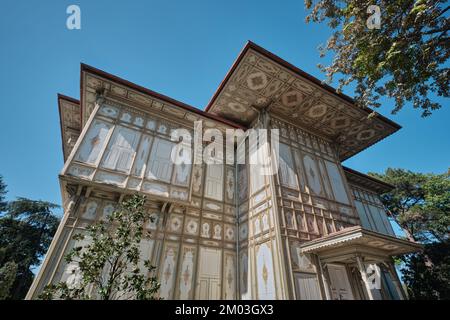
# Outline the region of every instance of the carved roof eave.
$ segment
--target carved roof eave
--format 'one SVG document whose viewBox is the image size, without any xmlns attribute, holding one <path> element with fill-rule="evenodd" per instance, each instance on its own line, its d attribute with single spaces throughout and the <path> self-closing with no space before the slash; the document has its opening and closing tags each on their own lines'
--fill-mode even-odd
<svg viewBox="0 0 450 320">
<path fill-rule="evenodd" d="M 67 129 L 76 131 L 81 132 L 81 124 L 75 127 L 66 123 L 63 114 L 63 104 L 66 103 L 77 107 L 80 108 L 80 101 L 74 98 L 61 94 L 57 94 L 59 119 L 60 119 L 60 127 L 61 139 L 63 154 L 63 159 L 65 163 L 67 156 L 68 158 L 68 150 L 66 150 L 66 134 L 65 132 Z"/>
<path fill-rule="evenodd" d="M 332 250 L 346 250 L 350 247 L 355 246 L 362 248 L 366 251 L 376 250 L 383 252 L 387 256 L 401 255 L 419 251 L 422 250 L 423 246 L 417 243 L 365 229 L 360 226 L 353 226 L 314 240 L 304 243 L 301 247 L 302 253 L 314 253 L 318 254 L 331 251 Z"/>
<path fill-rule="evenodd" d="M 238 128 L 245 129 L 245 127 L 229 120 L 206 112 L 184 103 L 116 76 L 91 66 L 85 64 L 81 64 L 80 85 L 80 93 L 82 109 L 82 120 L 83 126 L 86 122 L 89 114 L 89 105 L 95 103 L 96 95 L 95 90 L 100 89 L 106 91 L 106 97 L 113 98 L 119 101 L 126 101 L 131 105 L 150 112 L 158 112 L 162 114 L 166 113 L 170 117 L 180 117 L 182 121 L 188 118 L 187 114 L 192 115 L 191 119 L 202 120 L 212 122 L 215 127 L 219 125 L 225 128 Z M 96 83 L 89 83 L 90 79 Z M 186 115 L 177 116 L 182 113 Z"/>
<path fill-rule="evenodd" d="M 270 52 L 249 41 L 243 49 L 206 107 L 206 111 L 223 117 L 246 126 L 251 123 L 256 115 L 255 107 L 266 107 L 271 104 L 271 110 L 279 116 L 283 116 L 291 122 L 296 122 L 299 126 L 337 142 L 341 145 L 340 161 L 343 161 L 387 137 L 401 128 L 398 124 L 377 113 L 370 118 L 366 117 L 374 111 L 369 108 L 362 108 L 357 106 L 352 98 L 343 94 Z M 315 111 L 321 112 L 318 105 L 325 105 L 323 115 L 316 117 Z M 307 118 L 310 112 L 314 118 Z M 252 79 L 258 80 L 252 85 Z M 294 104 L 290 107 L 286 106 L 290 103 Z M 299 101 L 295 103 L 296 95 Z M 293 98 L 293 102 L 286 102 Z M 262 77 L 257 78 L 258 74 Z"/>
<path fill-rule="evenodd" d="M 379 194 L 386 193 L 394 189 L 396 187 L 378 179 L 365 174 L 350 168 L 343 166 L 344 171 L 347 179 L 349 183 L 364 187 Z"/>
</svg>

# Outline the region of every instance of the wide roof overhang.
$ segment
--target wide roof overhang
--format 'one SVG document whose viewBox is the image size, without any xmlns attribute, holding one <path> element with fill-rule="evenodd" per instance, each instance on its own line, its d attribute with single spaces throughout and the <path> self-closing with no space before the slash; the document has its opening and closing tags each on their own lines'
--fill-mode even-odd
<svg viewBox="0 0 450 320">
<path fill-rule="evenodd" d="M 246 126 L 250 125 L 257 116 L 259 109 L 269 107 L 270 112 L 306 129 L 338 143 L 340 155 L 342 161 L 352 156 L 393 133 L 401 128 L 398 124 L 377 113 L 369 117 L 373 110 L 356 106 L 354 100 L 348 96 L 338 92 L 331 87 L 268 51 L 249 41 L 243 49 L 207 106 L 206 111 Z"/>
</svg>

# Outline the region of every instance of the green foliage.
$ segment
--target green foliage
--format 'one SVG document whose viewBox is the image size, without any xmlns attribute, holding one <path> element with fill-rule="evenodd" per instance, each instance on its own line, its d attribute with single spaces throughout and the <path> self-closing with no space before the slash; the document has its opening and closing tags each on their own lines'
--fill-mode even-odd
<svg viewBox="0 0 450 320">
<path fill-rule="evenodd" d="M 381 196 L 383 204 L 397 221 L 411 240 L 425 242 L 425 248 L 423 252 L 397 258 L 397 264 L 401 260 L 403 279 L 407 287 L 411 299 L 450 299 L 450 241 L 449 237 L 450 225 L 450 173 L 440 174 L 428 174 L 416 173 L 401 169 L 394 169 L 388 168 L 384 174 L 369 173 L 373 176 L 397 187 L 390 192 Z"/>
<path fill-rule="evenodd" d="M 77 274 L 80 281 L 68 284 L 64 282 L 47 286 L 40 297 L 42 299 L 99 299 L 103 300 L 122 299 L 131 299 L 146 300 L 153 299 L 159 288 L 159 283 L 153 274 L 155 267 L 151 266 L 148 260 L 142 261 L 139 248 L 142 239 L 146 238 L 150 235 L 145 231 L 144 224 L 151 219 L 144 209 L 145 197 L 135 195 L 123 203 L 107 218 L 107 222 L 101 221 L 89 226 L 85 233 L 78 233 L 73 238 L 78 241 L 88 240 L 88 244 L 83 246 L 76 246 L 66 255 L 67 264 L 74 264 L 73 272 Z"/>
<path fill-rule="evenodd" d="M 380 107 L 379 99 L 382 95 L 395 100 L 395 107 L 391 112 L 396 114 L 407 102 L 422 110 L 422 116 L 427 116 L 442 106 L 430 98 L 430 94 L 445 97 L 449 97 L 449 68 L 445 66 L 449 56 L 449 31 L 448 2 L 443 0 L 351 0 L 305 0 L 306 8 L 311 10 L 306 22 L 326 22 L 334 31 L 326 45 L 320 49 L 322 58 L 329 52 L 335 53 L 330 66 L 319 66 L 326 73 L 327 81 L 331 82 L 336 75 L 340 75 L 339 90 L 352 82 L 356 83 L 356 100 L 359 105 L 374 107 Z M 366 11 L 370 5 L 377 5 L 381 10 L 381 29 L 368 29 L 366 24 L 371 14 Z"/>
<path fill-rule="evenodd" d="M 448 173 L 442 174 L 430 174 L 416 173 L 401 169 L 396 169 L 388 168 L 384 174 L 368 173 L 373 176 L 397 187 L 390 192 L 382 195 L 381 198 L 384 205 L 412 240 L 422 241 L 426 241 L 430 239 L 430 235 L 436 240 L 443 241 L 448 239 L 450 228 L 450 177 Z"/>
<path fill-rule="evenodd" d="M 42 257 L 46 252 L 59 223 L 59 219 L 52 212 L 57 206 L 48 202 L 40 201 L 35 201 L 23 198 L 18 198 L 17 200 L 9 202 L 5 207 L 4 212 L 0 214 L 0 268 L 11 275 L 15 268 L 15 276 L 13 283 L 8 292 L 4 297 L 8 299 L 23 299 L 33 279 L 34 275 L 31 269 L 39 264 Z M 12 263 L 16 265 L 14 269 L 11 267 Z"/>
<path fill-rule="evenodd" d="M 450 242 L 446 241 L 441 243 L 433 243 L 425 245 L 424 253 L 415 254 L 405 260 L 405 268 L 402 268 L 403 280 L 407 286 L 410 299 L 419 300 L 441 299 L 446 300 L 450 300 Z"/>
<path fill-rule="evenodd" d="M 17 265 L 14 261 L 10 261 L 6 263 L 0 268 L 0 300 L 4 300 L 9 298 L 12 287 L 16 277 L 17 271 Z"/>
<path fill-rule="evenodd" d="M 4 183 L 3 178 L 4 177 L 0 176 L 0 213 L 3 212 L 6 206 L 5 196 L 7 192 L 6 188 L 6 184 Z"/>
</svg>

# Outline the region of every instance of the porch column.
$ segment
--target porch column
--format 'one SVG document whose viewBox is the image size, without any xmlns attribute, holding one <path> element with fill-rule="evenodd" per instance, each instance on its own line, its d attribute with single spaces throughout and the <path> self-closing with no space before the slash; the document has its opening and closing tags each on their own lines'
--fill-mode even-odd
<svg viewBox="0 0 450 320">
<path fill-rule="evenodd" d="M 327 300 L 331 300 L 331 296 L 329 283 L 327 277 L 324 272 L 324 268 L 322 268 L 326 265 L 322 265 L 322 263 L 318 255 L 317 258 L 317 259 L 319 267 L 323 285 L 325 293 L 326 298 Z"/>
<path fill-rule="evenodd" d="M 364 265 L 363 261 L 360 255 L 358 255 L 360 254 L 356 255 L 356 259 L 359 271 L 360 271 L 362 278 L 363 282 L 364 282 L 367 294 L 367 295 L 369 298 L 369 300 L 374 300 L 370 285 Z"/>
</svg>

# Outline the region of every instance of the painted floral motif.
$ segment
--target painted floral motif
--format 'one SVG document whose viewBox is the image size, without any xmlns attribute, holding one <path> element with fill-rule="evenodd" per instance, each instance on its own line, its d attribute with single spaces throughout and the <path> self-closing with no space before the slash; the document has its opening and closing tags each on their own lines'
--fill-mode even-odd
<svg viewBox="0 0 450 320">
<path fill-rule="evenodd" d="M 213 238 L 217 240 L 220 240 L 222 237 L 221 233 L 222 229 L 222 228 L 220 224 L 216 224 L 214 227 L 214 233 Z"/>
<path fill-rule="evenodd" d="M 161 278 L 160 297 L 166 299 L 170 298 L 172 293 L 172 288 L 174 280 L 174 271 L 176 251 L 172 247 L 166 248 L 164 262 L 161 268 L 162 271 Z"/>
<path fill-rule="evenodd" d="M 209 223 L 205 222 L 202 225 L 202 234 L 201 232 L 202 237 L 204 237 L 209 238 L 210 236 L 210 227 Z"/>
<path fill-rule="evenodd" d="M 246 224 L 244 224 L 240 226 L 240 238 L 243 239 L 247 238 L 248 234 L 248 228 Z"/>
<path fill-rule="evenodd" d="M 171 231 L 176 232 L 178 232 L 179 231 L 182 224 L 182 218 L 179 216 L 173 216 L 171 220 Z"/>
<path fill-rule="evenodd" d="M 190 234 L 196 234 L 198 230 L 198 224 L 196 220 L 192 219 L 190 219 L 187 224 L 186 227 L 186 232 Z"/>
<path fill-rule="evenodd" d="M 226 227 L 225 236 L 227 240 L 234 240 L 234 228 L 232 226 L 228 226 Z"/>
<path fill-rule="evenodd" d="M 199 193 L 201 189 L 202 177 L 202 167 L 199 165 L 195 165 L 193 169 L 193 190 L 195 193 Z"/>
<path fill-rule="evenodd" d="M 228 171 L 227 169 L 226 186 L 226 191 L 227 199 L 229 200 L 233 200 L 234 198 L 234 187 L 235 189 L 234 180 L 234 176 L 233 171 L 229 169 Z"/>
<path fill-rule="evenodd" d="M 195 249 L 191 248 L 186 248 L 183 256 L 183 260 L 181 268 L 180 286 L 179 289 L 180 295 L 179 299 L 189 299 L 192 286 L 192 281 L 194 261 L 194 255 Z"/>
<path fill-rule="evenodd" d="M 121 120 L 125 122 L 130 122 L 132 117 L 131 114 L 124 112 L 122 115 Z"/>
</svg>

